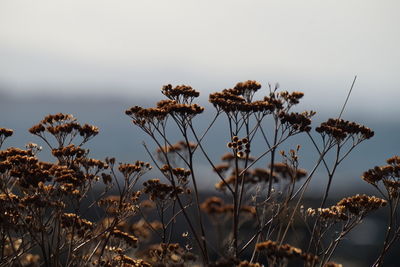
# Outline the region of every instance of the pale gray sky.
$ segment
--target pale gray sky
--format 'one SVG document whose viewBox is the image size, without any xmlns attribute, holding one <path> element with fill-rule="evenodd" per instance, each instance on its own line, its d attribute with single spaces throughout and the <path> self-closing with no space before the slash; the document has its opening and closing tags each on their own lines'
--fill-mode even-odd
<svg viewBox="0 0 400 267">
<path fill-rule="evenodd" d="M 343 101 L 354 75 L 359 75 L 352 100 L 354 108 L 370 108 L 395 112 L 400 94 L 400 19 L 398 15 L 400 1 L 394 0 L 375 1 L 361 0 L 270 1 L 204 0 L 199 1 L 185 0 L 152 1 L 128 0 L 34 0 L 0 0 L 0 86 L 19 92 L 36 90 L 57 92 L 67 89 L 77 92 L 88 92 L 158 95 L 160 86 L 167 83 L 186 83 L 206 93 L 232 86 L 238 81 L 254 79 L 264 84 L 278 82 L 285 88 L 304 91 L 313 103 L 324 102 L 325 96 L 330 98 L 329 104 L 336 106 Z"/>
</svg>

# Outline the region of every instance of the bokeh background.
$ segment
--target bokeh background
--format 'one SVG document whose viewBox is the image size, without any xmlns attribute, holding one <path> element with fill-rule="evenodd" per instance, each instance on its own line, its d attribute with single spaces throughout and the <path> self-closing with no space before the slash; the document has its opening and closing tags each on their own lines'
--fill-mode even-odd
<svg viewBox="0 0 400 267">
<path fill-rule="evenodd" d="M 333 187 L 333 197 L 339 198 L 354 193 L 368 192 L 372 189 L 359 178 L 363 171 L 383 163 L 386 158 L 400 152 L 400 105 L 400 20 L 398 13 L 400 2 L 395 0 L 299 1 L 278 0 L 249 1 L 227 0 L 212 1 L 172 0 L 167 1 L 41 0 L 32 1 L 2 0 L 0 4 L 0 127 L 14 128 L 15 134 L 5 145 L 22 147 L 30 141 L 41 143 L 26 130 L 49 113 L 62 112 L 74 114 L 81 122 L 88 122 L 100 127 L 101 133 L 89 144 L 93 157 L 115 156 L 121 161 L 149 160 L 140 143 L 150 141 L 124 116 L 124 110 L 133 105 L 151 106 L 161 98 L 160 88 L 165 84 L 187 84 L 202 92 L 199 101 L 209 109 L 198 122 L 199 128 L 206 126 L 205 121 L 212 113 L 212 107 L 207 104 L 208 93 L 234 86 L 237 82 L 250 79 L 262 82 L 266 94 L 268 84 L 279 82 L 282 89 L 303 91 L 305 96 L 299 109 L 316 110 L 315 125 L 328 118 L 338 116 L 354 77 L 358 77 L 343 117 L 366 125 L 375 130 L 376 136 L 359 147 L 342 166 Z M 215 160 L 226 150 L 226 126 L 221 119 L 213 129 L 206 143 Z M 373 246 L 380 237 L 371 234 L 378 223 L 370 220 L 361 227 L 350 245 L 364 247 Z M 305 168 L 311 167 L 317 156 L 305 137 L 297 141 L 302 144 L 302 162 Z M 202 189 L 211 189 L 216 179 L 200 157 L 199 163 L 204 174 Z M 311 188 L 313 194 L 322 193 L 321 188 L 326 182 L 322 168 Z M 356 258 L 352 264 L 347 258 L 349 266 L 362 266 Z M 50 159 L 44 150 L 43 157 Z"/>
</svg>

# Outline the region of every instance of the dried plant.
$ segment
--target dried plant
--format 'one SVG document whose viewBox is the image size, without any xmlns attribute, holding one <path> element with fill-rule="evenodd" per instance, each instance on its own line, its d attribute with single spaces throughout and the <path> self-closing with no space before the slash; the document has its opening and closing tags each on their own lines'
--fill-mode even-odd
<svg viewBox="0 0 400 267">
<path fill-rule="evenodd" d="M 113 157 L 100 160 L 89 158 L 89 151 L 83 147 L 100 132 L 97 127 L 79 123 L 72 115 L 60 113 L 48 116 L 28 130 L 46 144 L 55 158 L 54 162 L 43 162 L 38 157 L 42 147 L 32 143 L 22 149 L 10 147 L 0 151 L 0 266 L 233 266 L 248 267 L 300 265 L 328 267 L 341 265 L 331 261 L 342 239 L 375 210 L 383 208 L 388 210 L 388 225 L 382 250 L 373 266 L 381 266 L 388 251 L 399 238 L 400 228 L 397 218 L 400 186 L 400 158 L 396 156 L 389 159 L 386 165 L 366 171 L 362 178 L 377 189 L 382 198 L 360 194 L 342 199 L 332 206 L 326 205 L 333 181 L 339 166 L 360 143 L 374 136 L 374 132 L 367 127 L 341 118 L 330 118 L 312 130 L 313 111 L 295 111 L 303 96 L 301 92 L 280 91 L 278 85 L 268 86 L 267 94 L 256 100 L 262 85 L 255 81 L 238 82 L 233 88 L 210 94 L 209 101 L 214 108 L 214 115 L 208 125 L 201 131 L 195 127 L 197 118 L 205 109 L 194 102 L 201 94 L 191 87 L 166 85 L 160 90 L 166 98 L 152 107 L 133 106 L 124 112 L 132 119 L 133 124 L 145 132 L 153 143 L 155 152 L 144 142 L 144 147 L 152 162 L 117 163 Z M 227 122 L 226 140 L 221 149 L 226 151 L 219 164 L 207 149 L 206 142 L 210 130 L 220 119 Z M 300 144 L 290 150 L 284 145 L 296 135 L 302 135 L 310 140 L 316 150 L 314 167 L 308 171 L 300 167 Z M 200 176 L 196 158 L 200 153 L 210 165 L 218 180 L 215 186 L 215 194 L 205 199 L 199 189 Z M 304 207 L 306 192 L 319 167 L 327 171 L 327 183 L 317 207 Z M 306 241 L 299 244 L 293 237 L 298 229 L 309 229 Z M 11 129 L 0 128 L 0 147 L 13 133 Z M 143 178 L 153 167 L 158 171 L 159 178 Z"/>
</svg>

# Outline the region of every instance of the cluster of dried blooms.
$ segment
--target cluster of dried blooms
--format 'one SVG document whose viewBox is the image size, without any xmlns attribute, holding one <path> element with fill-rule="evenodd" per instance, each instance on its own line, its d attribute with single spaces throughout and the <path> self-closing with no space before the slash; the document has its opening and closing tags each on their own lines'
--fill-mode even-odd
<svg viewBox="0 0 400 267">
<path fill-rule="evenodd" d="M 363 214 L 380 208 L 386 206 L 387 202 L 386 200 L 373 196 L 361 195 L 357 194 L 357 195 L 350 197 L 345 198 L 341 200 L 336 204 L 339 206 L 343 206 L 351 213 L 355 215 Z"/>
<path fill-rule="evenodd" d="M 125 215 L 122 217 L 126 217 L 136 212 L 138 199 L 140 195 L 140 191 L 137 191 L 132 193 L 130 199 L 126 199 L 125 202 L 120 196 L 112 195 L 103 198 L 99 200 L 98 201 L 98 205 L 104 209 L 106 213 L 110 216 L 121 215 Z"/>
<path fill-rule="evenodd" d="M 313 209 L 309 208 L 307 211 L 308 215 L 315 216 L 313 215 L 318 214 L 325 220 L 344 221 L 348 220 L 353 216 L 359 216 L 363 217 L 368 213 L 372 211 L 376 210 L 387 205 L 387 201 L 383 199 L 373 196 L 361 195 L 357 194 L 357 195 L 345 198 L 341 200 L 335 205 L 328 208 L 323 208 Z"/>
<path fill-rule="evenodd" d="M 228 114 L 231 113 L 233 114 L 239 112 L 258 112 L 266 114 L 273 111 L 276 107 L 275 103 L 266 99 L 256 101 L 252 101 L 252 99 L 256 91 L 257 91 L 261 88 L 261 84 L 255 81 L 245 81 L 237 84 L 234 88 L 230 89 L 225 89 L 221 92 L 210 94 L 209 99 L 210 103 L 212 103 L 217 110 L 222 111 Z"/>
<path fill-rule="evenodd" d="M 194 266 L 197 259 L 197 256 L 181 246 L 180 244 L 176 243 L 161 243 L 155 245 L 149 246 L 141 255 L 147 262 L 151 263 L 151 266 L 161 267 L 174 266 Z"/>
<path fill-rule="evenodd" d="M 156 129 L 163 125 L 163 123 L 168 116 L 172 116 L 175 120 L 179 120 L 186 123 L 195 116 L 203 112 L 205 109 L 197 104 L 192 104 L 193 99 L 199 96 L 199 93 L 189 86 L 182 85 L 174 88 L 170 85 L 163 86 L 162 93 L 170 99 L 159 101 L 156 105 L 156 107 L 146 108 L 135 106 L 125 111 L 125 114 L 131 117 L 134 124 L 144 129 L 147 133 L 151 133 Z"/>
<path fill-rule="evenodd" d="M 149 195 L 150 200 L 159 200 L 163 201 L 176 198 L 178 196 L 177 195 L 185 193 L 185 189 L 182 187 L 175 187 L 172 185 L 168 185 L 170 184 L 163 183 L 158 179 L 150 179 L 143 183 L 144 188 L 143 191 L 144 193 Z"/>
<path fill-rule="evenodd" d="M 45 135 L 46 132 L 49 133 L 55 137 L 60 148 L 71 143 L 74 137 L 79 134 L 82 138 L 80 145 L 85 143 L 94 137 L 99 133 L 99 129 L 95 126 L 87 124 L 82 125 L 77 122 L 73 115 L 69 114 L 57 113 L 59 114 L 50 115 L 46 116 L 41 122 L 35 125 L 29 129 L 30 133 L 40 137 L 49 145 Z"/>
<path fill-rule="evenodd" d="M 213 216 L 218 215 L 223 215 L 223 216 L 227 215 L 232 216 L 233 212 L 233 205 L 231 204 L 225 204 L 223 200 L 223 199 L 214 196 L 214 197 L 207 198 L 201 205 L 201 209 L 208 214 Z M 255 207 L 251 206 L 246 206 L 244 205 L 240 207 L 240 211 L 242 215 L 250 214 L 252 217 L 256 216 L 256 212 Z"/>
<path fill-rule="evenodd" d="M 72 213 L 65 213 L 61 215 L 61 226 L 64 230 L 69 232 L 71 235 L 75 234 L 82 238 L 86 235 L 90 235 L 92 232 L 94 225 L 93 223 L 88 220 L 80 218 L 79 215 Z"/>
<path fill-rule="evenodd" d="M 226 153 L 222 156 L 221 157 L 221 161 L 229 163 L 228 164 L 228 166 L 231 166 L 237 158 L 237 160 L 245 160 L 249 162 L 254 161 L 254 158 L 250 156 L 249 156 L 245 158 L 239 158 L 236 153 L 236 155 L 232 153 Z"/>
<path fill-rule="evenodd" d="M 350 136 L 351 137 L 357 136 L 360 140 L 369 139 L 374 136 L 374 132 L 369 128 L 354 122 L 346 121 L 342 119 L 333 119 L 331 118 L 325 122 L 321 123 L 321 125 L 315 129 L 319 134 L 331 136 L 335 139 L 340 141 L 344 140 Z"/>
<path fill-rule="evenodd" d="M 258 263 L 250 263 L 249 261 L 245 260 L 246 261 L 241 261 L 238 266 L 241 267 L 261 267 L 262 265 Z"/>
<path fill-rule="evenodd" d="M 348 233 L 356 226 L 361 223 L 363 218 L 371 213 L 371 212 L 386 206 L 388 201 L 374 196 L 361 195 L 357 194 L 357 195 L 345 198 L 336 203 L 336 205 L 326 208 L 321 208 L 315 209 L 309 208 L 306 213 L 306 217 L 310 217 L 315 218 L 313 233 L 312 238 L 310 241 L 311 250 L 317 255 L 321 255 L 321 260 L 325 265 L 323 266 L 338 266 L 331 262 L 328 262 L 331 256 L 339 244 Z M 325 239 L 328 241 L 329 239 L 326 235 L 330 230 L 334 231 L 333 239 L 331 236 L 330 244 L 327 247 L 322 244 L 321 240 Z M 335 229 L 341 229 L 340 231 Z"/>
<path fill-rule="evenodd" d="M 240 139 L 236 136 L 234 136 L 233 138 L 232 136 L 232 141 L 227 144 L 227 147 L 233 149 L 233 151 L 236 151 L 236 154 L 238 158 L 243 158 L 250 153 L 250 144 L 248 139 L 246 138 Z"/>
<path fill-rule="evenodd" d="M 390 187 L 397 188 L 397 184 L 400 179 L 400 156 L 394 156 L 386 160 L 388 165 L 378 166 L 374 167 L 374 168 L 367 171 L 362 175 L 362 179 L 367 182 L 374 185 L 381 181 L 386 185 Z"/>
<path fill-rule="evenodd" d="M 399 239 L 400 225 L 396 220 L 391 219 L 399 213 L 399 209 L 398 205 L 400 198 L 400 156 L 396 155 L 387 159 L 385 165 L 375 167 L 364 172 L 361 178 L 368 183 L 374 186 L 384 197 L 388 204 L 389 209 L 387 217 L 389 222 L 388 224 L 383 247 L 379 256 L 374 263 L 374 266 L 382 266 L 385 258 L 388 252 Z"/>
<path fill-rule="evenodd" d="M 317 214 L 319 215 L 321 219 L 325 220 L 340 221 L 345 221 L 349 218 L 347 214 L 346 215 L 346 210 L 345 206 L 341 206 L 335 205 L 328 208 L 321 208 L 315 209 L 309 208 L 306 213 L 310 216 L 314 216 Z"/>
<path fill-rule="evenodd" d="M 184 151 L 188 149 L 188 147 L 193 150 L 194 149 L 196 148 L 196 144 L 192 143 L 189 143 L 189 146 L 188 146 L 186 142 L 182 141 L 180 141 L 175 144 L 167 146 L 164 146 L 160 148 L 157 148 L 156 152 L 159 153 L 171 153 Z"/>
<path fill-rule="evenodd" d="M 280 244 L 272 240 L 268 240 L 263 242 L 256 244 L 256 250 L 265 253 L 269 259 L 269 264 L 273 266 L 277 262 L 281 261 L 285 259 L 289 260 L 294 259 L 300 259 L 304 261 L 305 266 L 314 266 L 319 260 L 317 256 L 307 253 L 303 252 L 300 248 L 295 247 L 288 244 Z"/>
<path fill-rule="evenodd" d="M 111 262 L 109 266 L 117 266 L 115 265 L 122 266 L 143 267 L 150 267 L 151 265 L 151 264 L 141 259 L 134 259 L 128 256 L 124 255 L 118 255 L 114 257 L 112 263 Z"/>
<path fill-rule="evenodd" d="M 302 113 L 293 112 L 289 113 L 281 111 L 283 112 L 278 113 L 282 124 L 286 124 L 290 126 L 294 132 L 298 131 L 303 132 L 309 132 L 311 129 L 311 117 L 315 115 L 315 113 L 313 112 L 306 111 Z"/>
<path fill-rule="evenodd" d="M 142 161 L 137 161 L 133 164 L 127 163 L 123 163 L 119 165 L 118 169 L 125 177 L 129 177 L 136 173 L 140 173 L 145 172 L 151 169 L 151 167 L 149 163 L 146 163 Z"/>
<path fill-rule="evenodd" d="M 11 136 L 12 136 L 13 132 L 13 130 L 11 129 L 4 128 L 0 128 L 0 147 L 1 147 L 5 139 Z"/>
<path fill-rule="evenodd" d="M 128 233 L 121 231 L 117 229 L 113 229 L 110 233 L 110 235 L 114 238 L 122 240 L 130 247 L 137 247 L 138 243 L 138 238 Z"/>
<path fill-rule="evenodd" d="M 162 229 L 162 225 L 163 224 L 158 221 L 152 221 L 150 222 L 143 219 L 140 220 L 130 225 L 126 224 L 123 225 L 128 228 L 128 231 L 134 233 L 132 234 L 143 240 L 149 240 L 153 234 L 152 231 L 154 231 Z"/>
<path fill-rule="evenodd" d="M 191 87 L 186 85 L 179 85 L 173 88 L 171 84 L 169 84 L 162 87 L 161 92 L 168 98 L 176 101 L 179 103 L 185 102 L 187 103 L 191 103 L 193 99 L 199 97 L 200 93 L 195 90 Z"/>
<path fill-rule="evenodd" d="M 121 264 L 125 266 L 151 266 L 144 261 L 133 257 L 132 250 L 138 247 L 139 241 L 131 228 L 129 232 L 116 228 L 125 223 L 132 222 L 132 218 L 137 214 L 140 191 L 135 191 L 133 187 L 140 177 L 151 168 L 150 164 L 139 161 L 132 164 L 122 164 L 118 166 L 119 174 L 117 175 L 114 167 L 115 159 L 98 160 L 89 157 L 89 152 L 81 146 L 98 133 L 97 127 L 79 124 L 72 115 L 58 114 L 46 116 L 38 125 L 31 128 L 30 132 L 40 137 L 50 147 L 52 154 L 56 159 L 55 163 L 39 161 L 38 154 L 41 149 L 38 145 L 28 144 L 26 150 L 11 147 L 0 151 L 0 238 L 5 241 L 0 246 L 0 262 L 6 266 L 87 266 L 99 264 L 114 266 Z M 117 198 L 107 197 L 115 182 L 120 193 Z M 88 198 L 95 188 L 101 190 L 98 198 L 94 198 L 92 203 L 88 202 Z M 86 217 L 88 210 L 99 212 L 99 217 L 94 220 Z M 13 131 L 1 130 L 1 136 L 8 137 Z M 50 134 L 56 141 L 54 144 L 46 133 Z M 136 232 L 146 227 L 136 227 Z M 124 180 L 123 185 L 118 184 L 120 179 Z M 75 142 L 80 135 L 80 140 L 77 145 Z M 158 228 L 154 222 L 151 227 Z M 107 219 L 108 224 L 101 223 Z"/>
</svg>

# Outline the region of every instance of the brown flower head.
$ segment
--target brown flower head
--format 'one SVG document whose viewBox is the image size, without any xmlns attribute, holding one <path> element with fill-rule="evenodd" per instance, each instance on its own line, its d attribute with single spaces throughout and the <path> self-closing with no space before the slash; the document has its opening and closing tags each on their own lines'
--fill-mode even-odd
<svg viewBox="0 0 400 267">
<path fill-rule="evenodd" d="M 251 263 L 247 261 L 241 261 L 238 266 L 239 267 L 260 267 L 263 266 L 258 263 Z"/>
<path fill-rule="evenodd" d="M 374 136 L 374 132 L 369 128 L 354 122 L 346 121 L 342 119 L 335 119 L 331 118 L 324 122 L 318 127 L 315 130 L 323 136 L 329 136 L 337 140 L 338 143 L 344 140 L 349 136 L 355 138 L 358 143 L 364 140 L 369 139 Z"/>
<path fill-rule="evenodd" d="M 311 117 L 316 113 L 314 112 L 307 112 L 299 113 L 295 112 L 289 113 L 282 111 L 279 113 L 279 117 L 281 121 L 281 123 L 291 127 L 293 132 L 309 132 L 311 129 Z"/>
<path fill-rule="evenodd" d="M 137 174 L 141 175 L 151 169 L 151 165 L 148 163 L 141 161 L 137 161 L 133 164 L 125 163 L 120 163 L 118 169 L 124 176 L 125 177 L 129 178 L 130 177 L 133 175 Z"/>
<path fill-rule="evenodd" d="M 298 248 L 292 246 L 288 244 L 279 245 L 277 242 L 270 240 L 267 241 L 259 243 L 257 243 L 256 246 L 257 251 L 264 251 L 268 256 L 272 256 L 278 258 L 293 258 L 297 257 L 300 258 L 302 254 L 302 250 Z"/>
<path fill-rule="evenodd" d="M 155 200 L 159 200 L 163 201 L 168 200 L 175 199 L 178 194 L 182 194 L 186 192 L 183 187 L 179 186 L 174 187 L 174 186 L 163 183 L 161 183 L 159 179 L 150 179 L 143 183 L 144 188 L 143 191 L 144 193 L 149 195 L 150 200 L 155 201 Z"/>
<path fill-rule="evenodd" d="M 281 163 L 276 163 L 273 165 L 273 169 L 277 176 L 278 176 L 284 179 L 289 179 L 295 181 L 305 177 L 307 174 L 306 170 L 302 169 L 295 169 L 288 164 L 284 162 L 279 162 Z"/>
<path fill-rule="evenodd" d="M 112 237 L 123 240 L 128 245 L 131 247 L 137 247 L 138 243 L 138 238 L 128 233 L 121 231 L 117 229 L 115 229 L 110 233 Z"/>
<path fill-rule="evenodd" d="M 119 265 L 117 266 L 124 266 L 141 267 L 151 267 L 151 264 L 141 259 L 134 259 L 128 256 L 121 254 L 117 255 L 112 259 Z"/>
<path fill-rule="evenodd" d="M 227 214 L 232 217 L 234 205 L 230 204 L 225 204 L 223 200 L 221 198 L 217 197 L 208 197 L 201 205 L 201 209 L 208 214 L 213 215 L 223 214 L 223 215 Z M 251 206 L 243 205 L 240 208 L 240 214 L 244 215 L 247 214 L 254 216 L 256 215 L 256 211 L 255 207 Z"/>
<path fill-rule="evenodd" d="M 349 218 L 347 214 L 346 213 L 346 207 L 342 205 L 336 205 L 329 208 L 318 208 L 317 210 L 309 208 L 306 213 L 310 216 L 317 214 L 324 220 L 327 221 L 345 221 Z"/>
<path fill-rule="evenodd" d="M 63 213 L 61 217 L 61 227 L 71 231 L 74 231 L 74 233 L 81 237 L 90 234 L 94 227 L 93 223 L 85 219 L 79 218 L 81 217 L 73 213 Z"/>
<path fill-rule="evenodd" d="M 167 97 L 172 100 L 174 100 L 178 103 L 191 103 L 193 99 L 198 97 L 199 96 L 199 92 L 198 92 L 191 87 L 186 85 L 179 85 L 173 88 L 171 84 L 169 84 L 162 87 L 161 92 Z"/>
<path fill-rule="evenodd" d="M 241 82 L 237 83 L 235 87 L 231 90 L 235 92 L 235 94 L 243 96 L 246 100 L 247 102 L 251 102 L 253 96 L 255 92 L 259 90 L 262 87 L 260 83 L 256 82 L 257 81 L 247 80 L 249 81 Z"/>
<path fill-rule="evenodd" d="M 386 206 L 387 202 L 386 200 L 373 196 L 361 195 L 357 194 L 357 195 L 350 197 L 344 198 L 337 203 L 337 206 L 343 206 L 351 213 L 355 215 L 364 214 L 373 211 L 382 207 Z"/>
<path fill-rule="evenodd" d="M 50 133 L 56 139 L 59 149 L 71 143 L 74 138 L 79 134 L 82 138 L 81 144 L 85 143 L 91 139 L 98 134 L 99 130 L 96 126 L 88 125 L 90 124 L 80 125 L 73 116 L 74 115 L 68 114 L 59 113 L 55 114 L 51 114 L 46 116 L 39 124 L 35 125 L 29 129 L 29 132 L 42 138 L 47 140 L 45 136 L 45 132 Z"/>
<path fill-rule="evenodd" d="M 13 134 L 13 130 L 11 129 L 4 128 L 0 128 L 0 148 L 4 142 L 5 139 L 9 137 Z"/>
</svg>

